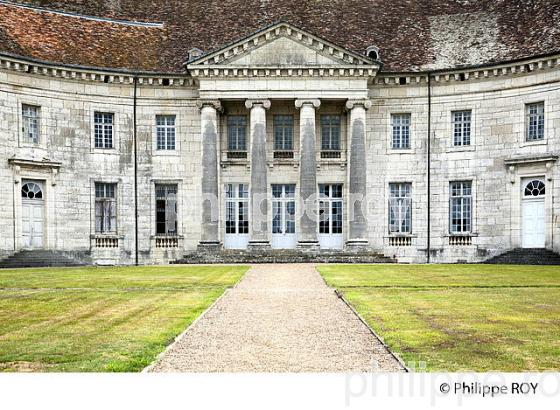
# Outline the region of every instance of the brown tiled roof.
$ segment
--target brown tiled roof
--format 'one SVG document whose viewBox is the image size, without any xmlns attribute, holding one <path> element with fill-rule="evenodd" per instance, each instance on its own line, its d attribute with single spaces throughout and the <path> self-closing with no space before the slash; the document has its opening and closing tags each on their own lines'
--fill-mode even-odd
<svg viewBox="0 0 560 410">
<path fill-rule="evenodd" d="M 560 0 L 165 0 L 26 0 L 18 2 L 40 7 L 98 17 L 149 22 L 164 22 L 163 27 L 123 24 L 116 22 L 100 21 L 31 10 L 0 3 L 0 50 L 55 62 L 93 66 L 169 72 L 180 72 L 188 50 L 197 47 L 207 52 L 244 37 L 277 21 L 285 21 L 350 50 L 363 53 L 369 45 L 379 46 L 384 71 L 417 71 L 494 63 L 560 52 Z"/>
</svg>

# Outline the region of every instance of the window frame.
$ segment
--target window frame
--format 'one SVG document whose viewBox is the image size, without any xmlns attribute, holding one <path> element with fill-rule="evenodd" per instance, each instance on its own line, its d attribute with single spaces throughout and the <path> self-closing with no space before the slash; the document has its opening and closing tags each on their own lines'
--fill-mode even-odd
<svg viewBox="0 0 560 410">
<path fill-rule="evenodd" d="M 21 140 L 22 144 L 32 146 L 40 146 L 42 141 L 42 132 L 41 128 L 42 120 L 41 118 L 42 108 L 40 105 L 22 102 L 20 106 L 20 111 L 21 125 L 20 130 Z M 31 108 L 35 110 L 36 116 L 35 118 L 36 140 L 32 140 L 26 136 L 26 118 L 31 120 L 31 117 L 25 115 L 24 110 L 27 108 Z"/>
<path fill-rule="evenodd" d="M 525 144 L 542 143 L 546 141 L 546 129 L 547 131 L 546 122 L 546 103 L 543 99 L 539 101 L 531 102 L 526 102 L 524 105 L 524 140 Z M 531 130 L 531 115 L 530 110 L 532 106 L 542 107 L 542 137 L 538 138 L 530 138 Z M 537 122 L 537 132 L 538 133 L 540 122 Z M 539 114 L 537 111 L 537 117 Z"/>
<path fill-rule="evenodd" d="M 172 152 L 177 150 L 177 115 L 173 114 L 155 114 L 155 147 L 156 151 L 161 152 Z M 163 131 L 163 145 L 160 145 L 160 131 Z M 166 120 L 172 119 L 173 123 L 169 124 Z M 158 123 L 160 119 L 164 120 L 163 124 Z M 172 137 L 172 145 L 170 143 Z"/>
<path fill-rule="evenodd" d="M 248 116 L 244 114 L 232 114 L 230 115 L 226 115 L 226 151 L 231 152 L 248 152 L 248 126 Z M 240 136 L 239 130 L 244 129 L 243 142 L 243 148 L 239 148 L 239 134 Z M 232 124 L 232 119 L 239 119 L 244 118 L 244 125 L 242 126 L 238 124 Z M 235 147 L 232 143 L 233 132 L 234 128 L 236 131 L 235 136 L 236 142 Z"/>
<path fill-rule="evenodd" d="M 273 147 L 274 151 L 294 151 L 294 143 L 295 123 L 295 119 L 293 114 L 273 114 L 272 122 L 273 134 Z M 282 143 L 280 145 L 278 139 L 280 131 Z M 288 125 L 284 120 L 288 119 L 288 118 L 292 121 Z M 285 144 L 287 140 L 289 140 L 289 144 Z"/>
<path fill-rule="evenodd" d="M 112 151 L 116 151 L 117 143 L 117 132 L 116 127 L 117 121 L 117 117 L 116 113 L 111 111 L 105 110 L 100 110 L 94 109 L 93 112 L 92 123 L 92 127 L 93 149 L 97 151 L 104 152 L 114 150 Z M 111 147 L 106 147 L 104 142 L 103 146 L 97 147 L 97 125 L 101 124 L 105 127 L 106 122 L 98 123 L 96 121 L 96 115 L 112 115 L 111 132 Z M 105 141 L 105 133 L 103 133 L 103 141 Z"/>
<path fill-rule="evenodd" d="M 223 219 L 224 223 L 224 235 L 249 235 L 250 231 L 250 222 L 251 218 L 250 203 L 250 187 L 248 183 L 227 182 L 223 185 L 224 191 L 224 215 Z M 235 216 L 233 220 L 229 219 L 228 212 L 228 206 L 230 203 Z M 243 203 L 243 217 L 247 219 L 240 219 L 240 204 Z M 234 232 L 231 232 L 229 223 L 234 222 Z M 228 196 L 228 192 L 234 192 L 232 196 Z M 232 191 L 227 188 L 232 187 Z"/>
<path fill-rule="evenodd" d="M 271 210 L 271 235 L 295 235 L 297 231 L 297 219 L 296 215 L 297 210 L 296 197 L 297 186 L 295 183 L 279 184 L 271 184 L 272 203 Z M 275 232 L 279 227 L 280 231 Z M 293 213 L 289 212 L 293 209 Z"/>
<path fill-rule="evenodd" d="M 474 187 L 474 180 L 463 179 L 461 180 L 457 180 L 449 181 L 448 187 L 449 191 L 448 217 L 449 229 L 449 233 L 452 235 L 472 235 L 474 231 Z M 453 223 L 454 219 L 454 202 L 458 200 L 461 214 L 460 219 L 460 230 L 454 229 L 455 224 Z M 469 211 L 468 219 L 469 229 L 465 229 L 464 225 L 465 219 L 464 214 L 465 200 L 468 199 L 468 213 Z M 454 195 L 454 191 L 453 184 L 460 184 L 460 195 Z M 468 184 L 469 190 L 469 194 L 465 194 L 465 184 Z"/>
<path fill-rule="evenodd" d="M 389 134 L 389 144 L 391 150 L 398 152 L 408 151 L 412 150 L 412 112 L 396 112 L 390 113 L 389 122 L 390 133 Z M 394 143 L 395 141 L 395 127 L 404 127 L 406 126 L 408 130 L 407 140 L 408 144 L 406 146 L 402 146 L 403 140 L 403 129 L 399 133 L 399 141 L 401 146 L 396 147 Z M 396 118 L 405 118 L 406 116 L 408 119 L 408 124 L 396 124 L 395 121 Z"/>
<path fill-rule="evenodd" d="M 413 211 L 412 188 L 412 182 L 389 182 L 388 187 L 388 233 L 393 236 L 406 235 L 412 235 L 413 231 Z M 406 220 L 405 225 L 409 228 L 404 230 L 402 228 L 402 223 L 399 223 L 398 229 L 393 229 L 397 221 L 393 222 L 392 218 L 394 203 L 396 203 L 399 207 L 398 212 L 399 216 L 402 216 L 402 204 L 406 204 L 408 201 L 408 212 L 405 211 L 405 216 Z M 393 187 L 398 187 L 398 195 L 394 196 Z"/>
<path fill-rule="evenodd" d="M 118 234 L 118 210 L 119 184 L 116 182 L 112 182 L 95 180 L 93 186 L 93 201 L 94 205 L 93 216 L 93 224 L 95 235 L 100 235 L 113 236 Z M 112 213 L 109 217 L 111 223 L 114 217 L 113 229 L 107 230 L 102 227 L 98 231 L 98 226 L 97 219 L 98 221 L 97 206 L 98 202 L 103 204 L 110 203 L 112 204 L 111 211 L 112 209 Z M 113 197 L 107 196 L 107 186 L 113 186 Z M 98 196 L 98 185 L 103 186 L 103 189 L 105 196 Z M 102 207 L 103 211 L 103 215 L 101 215 L 101 221 L 103 222 L 107 219 L 104 213 L 106 210 L 105 205 Z"/>
<path fill-rule="evenodd" d="M 154 203 L 154 224 L 155 230 L 154 235 L 158 237 L 179 237 L 179 184 L 175 182 L 160 181 L 158 182 L 154 182 L 154 189 L 153 193 Z M 169 231 L 167 222 L 168 218 L 167 212 L 170 190 L 174 189 L 175 197 L 175 233 Z M 165 203 L 164 211 L 165 219 L 164 223 L 165 227 L 164 232 L 158 232 L 158 211 L 158 201 L 164 201 Z M 165 191 L 165 198 L 158 197 L 158 188 L 163 187 Z"/>
<path fill-rule="evenodd" d="M 326 113 L 320 115 L 319 120 L 319 125 L 320 133 L 319 131 L 320 145 L 320 152 L 342 152 L 343 135 L 343 119 L 341 114 L 335 113 Z M 333 144 L 333 134 L 332 129 L 338 126 L 337 144 Z M 338 123 L 333 126 L 332 121 L 327 124 L 324 121 L 324 119 L 329 118 L 336 118 L 338 119 Z M 325 138 L 325 134 L 324 136 L 327 127 L 329 129 L 328 142 L 329 142 L 328 147 L 324 146 Z"/>
<path fill-rule="evenodd" d="M 345 187 L 343 183 L 327 183 L 318 183 L 317 218 L 317 231 L 318 235 L 344 235 L 347 228 L 345 225 Z M 328 210 L 328 219 L 324 219 L 323 214 Z M 336 207 L 337 212 L 333 213 Z M 328 193 L 325 192 L 328 187 Z"/>
<path fill-rule="evenodd" d="M 473 120 L 472 109 L 462 109 L 458 110 L 451 110 L 451 146 L 455 149 L 467 148 L 473 146 Z M 465 127 L 468 123 L 468 135 L 465 135 Z M 461 117 L 458 121 L 456 117 L 457 114 L 461 114 Z M 468 114 L 468 122 L 465 119 L 465 114 Z M 460 134 L 457 133 L 458 129 L 457 126 L 459 126 Z M 465 143 L 465 139 L 469 138 L 468 139 L 468 143 Z M 459 138 L 461 143 L 457 143 Z"/>
</svg>

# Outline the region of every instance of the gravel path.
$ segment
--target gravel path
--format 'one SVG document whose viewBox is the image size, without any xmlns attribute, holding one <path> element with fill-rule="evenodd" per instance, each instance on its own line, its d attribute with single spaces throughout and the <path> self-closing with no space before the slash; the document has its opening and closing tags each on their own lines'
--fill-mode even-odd
<svg viewBox="0 0 560 410">
<path fill-rule="evenodd" d="M 326 372 L 403 371 L 399 363 L 346 305 L 323 281 L 312 264 L 282 265 L 254 265 L 239 284 L 228 292 L 180 338 L 174 343 L 149 371 L 160 372 Z"/>
</svg>

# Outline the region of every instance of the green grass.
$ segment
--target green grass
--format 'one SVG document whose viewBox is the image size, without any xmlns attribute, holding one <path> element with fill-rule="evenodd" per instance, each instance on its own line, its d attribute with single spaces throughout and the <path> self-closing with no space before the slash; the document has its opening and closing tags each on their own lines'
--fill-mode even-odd
<svg viewBox="0 0 560 410">
<path fill-rule="evenodd" d="M 138 371 L 152 362 L 159 353 L 229 287 L 238 282 L 248 268 L 243 266 L 158 266 L 154 267 L 66 268 L 0 270 L 0 371 Z"/>
<path fill-rule="evenodd" d="M 342 291 L 346 298 L 390 347 L 413 368 L 423 361 L 428 371 L 543 371 L 560 369 L 560 266 L 458 265 L 323 265 L 318 268 L 329 285 Z"/>
</svg>

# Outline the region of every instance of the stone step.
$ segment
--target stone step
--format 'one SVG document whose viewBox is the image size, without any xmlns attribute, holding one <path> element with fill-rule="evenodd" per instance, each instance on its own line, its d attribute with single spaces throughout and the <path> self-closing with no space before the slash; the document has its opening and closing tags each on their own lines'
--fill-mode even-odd
<svg viewBox="0 0 560 410">
<path fill-rule="evenodd" d="M 86 266 L 88 263 L 88 258 L 86 254 L 80 255 L 73 254 L 56 251 L 42 250 L 25 250 L 16 253 L 0 261 L 0 268 L 18 268 L 41 267 L 65 267 Z"/>
<path fill-rule="evenodd" d="M 375 252 L 364 251 L 360 252 L 336 251 L 308 251 L 286 250 L 257 250 L 253 251 L 239 250 L 221 250 L 215 252 L 201 251 L 197 251 L 186 254 L 184 257 L 172 262 L 174 264 L 234 263 L 235 264 L 258 263 L 396 263 L 396 260 Z"/>
<path fill-rule="evenodd" d="M 491 264 L 509 264 L 532 265 L 560 265 L 560 255 L 548 249 L 536 248 L 517 248 L 486 260 L 484 263 Z"/>
</svg>

